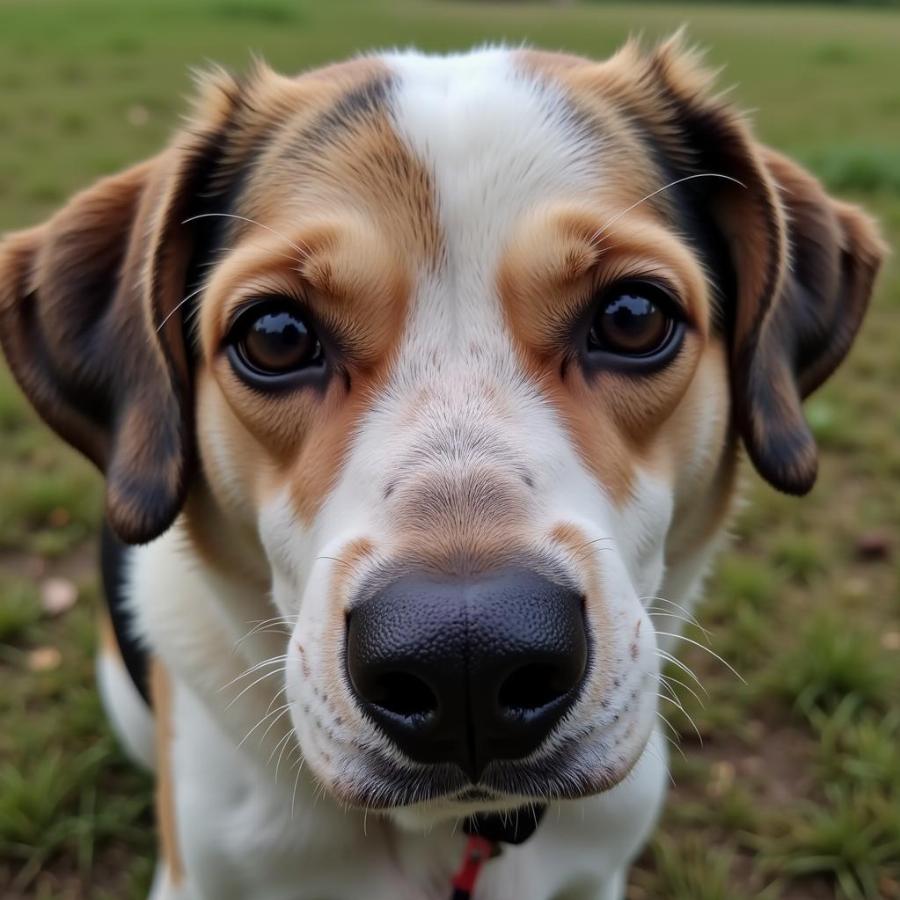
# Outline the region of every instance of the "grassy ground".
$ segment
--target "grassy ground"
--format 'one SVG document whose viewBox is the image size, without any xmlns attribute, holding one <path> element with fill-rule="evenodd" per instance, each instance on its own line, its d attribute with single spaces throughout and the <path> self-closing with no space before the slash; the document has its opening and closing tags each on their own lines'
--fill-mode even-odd
<svg viewBox="0 0 900 900">
<path fill-rule="evenodd" d="M 684 654 L 708 691 L 681 697 L 697 729 L 674 707 L 671 721 L 685 754 L 673 760 L 674 786 L 664 824 L 633 875 L 632 900 L 743 900 L 747 898 L 900 898 L 900 354 L 900 281 L 896 265 L 885 277 L 857 350 L 835 381 L 808 405 L 824 454 L 816 494 L 801 502 L 778 496 L 755 482 L 701 614 L 714 648 L 741 671 L 745 685 L 695 647 Z M 761 135 L 810 164 L 834 189 L 861 200 L 880 216 L 893 245 L 900 236 L 900 19 L 897 12 L 809 7 L 538 5 L 444 2 L 313 3 L 309 0 L 165 0 L 151 4 L 6 0 L 0 7 L 0 229 L 37 222 L 77 187 L 155 150 L 175 125 L 189 81 L 187 67 L 210 58 L 242 67 L 251 48 L 288 72 L 375 45 L 415 43 L 433 50 L 504 38 L 604 55 L 632 29 L 658 36 L 687 20 L 715 63 L 725 63 L 739 102 L 755 109 Z M 95 474 L 37 423 L 0 366 L 0 894 L 5 898 L 132 898 L 146 892 L 153 852 L 150 784 L 124 761 L 108 733 L 92 684 L 93 619 L 99 601 L 93 562 L 99 483 Z"/>
</svg>

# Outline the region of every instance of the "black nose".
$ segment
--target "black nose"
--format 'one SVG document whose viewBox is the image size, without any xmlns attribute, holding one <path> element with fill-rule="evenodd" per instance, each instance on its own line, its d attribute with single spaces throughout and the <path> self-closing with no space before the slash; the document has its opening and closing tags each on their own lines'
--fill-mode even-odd
<svg viewBox="0 0 900 900">
<path fill-rule="evenodd" d="M 576 698 L 584 676 L 588 655 L 582 596 L 527 569 L 509 569 L 468 580 L 436 580 L 423 575 L 404 576 L 354 609 L 348 619 L 347 666 L 351 684 L 364 710 L 408 756 L 420 762 L 456 762 L 475 782 L 493 759 L 520 759 L 536 749 Z"/>
</svg>

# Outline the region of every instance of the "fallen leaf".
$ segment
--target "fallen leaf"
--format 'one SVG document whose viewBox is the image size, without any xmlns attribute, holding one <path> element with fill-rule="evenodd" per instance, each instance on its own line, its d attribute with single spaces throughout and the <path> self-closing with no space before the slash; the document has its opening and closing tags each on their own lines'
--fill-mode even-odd
<svg viewBox="0 0 900 900">
<path fill-rule="evenodd" d="M 71 521 L 71 515 L 69 511 L 63 507 L 56 507 L 48 514 L 48 524 L 55 528 L 60 528 L 68 525 Z"/>
<path fill-rule="evenodd" d="M 711 778 L 708 788 L 708 793 L 714 797 L 721 797 L 731 788 L 734 783 L 736 773 L 735 766 L 731 763 L 727 761 L 718 761 L 711 767 Z"/>
<path fill-rule="evenodd" d="M 78 589 L 72 581 L 63 578 L 53 577 L 45 580 L 40 586 L 40 600 L 43 611 L 51 616 L 58 616 L 66 612 L 75 605 L 78 595 Z"/>
<path fill-rule="evenodd" d="M 39 556 L 30 556 L 25 563 L 25 570 L 29 578 L 36 580 L 43 578 L 47 570 L 47 564 L 46 560 Z"/>
<path fill-rule="evenodd" d="M 30 671 L 37 672 L 43 672 L 57 669 L 61 663 L 62 657 L 60 651 L 55 647 L 47 646 L 34 649 L 28 653 L 27 660 L 27 664 Z"/>
<path fill-rule="evenodd" d="M 884 632 L 881 638 L 882 648 L 893 651 L 900 651 L 900 632 L 894 631 Z"/>
<path fill-rule="evenodd" d="M 869 592 L 871 587 L 867 579 L 858 576 L 854 576 L 845 580 L 843 586 L 845 591 L 849 596 L 856 597 L 865 597 Z"/>
<path fill-rule="evenodd" d="M 856 551 L 858 556 L 862 559 L 870 561 L 884 560 L 890 556 L 890 538 L 886 533 L 878 531 L 872 531 L 859 536 L 856 542 Z"/>
</svg>

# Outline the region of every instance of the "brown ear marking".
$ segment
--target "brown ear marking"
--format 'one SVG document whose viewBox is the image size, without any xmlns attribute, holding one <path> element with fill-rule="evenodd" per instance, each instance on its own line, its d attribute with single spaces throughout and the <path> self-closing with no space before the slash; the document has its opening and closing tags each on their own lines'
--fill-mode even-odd
<svg viewBox="0 0 900 900">
<path fill-rule="evenodd" d="M 178 514 L 187 491 L 193 464 L 193 421 L 189 353 L 184 338 L 183 317 L 175 311 L 185 294 L 198 234 L 181 224 L 191 213 L 193 199 L 201 195 L 220 151 L 229 110 L 228 85 L 220 78 L 222 103 L 208 103 L 212 113 L 158 157 L 101 181 L 79 194 L 45 224 L 7 237 L 0 245 L 0 341 L 14 376 L 38 412 L 60 435 L 94 462 L 107 475 L 106 514 L 113 529 L 128 543 L 143 543 L 161 534 Z"/>
<path fill-rule="evenodd" d="M 739 180 L 740 185 L 717 178 L 698 179 L 689 190 L 724 237 L 734 272 L 734 296 L 724 298 L 731 348 L 731 376 L 735 425 L 758 472 L 774 486 L 787 493 L 802 494 L 811 490 L 817 475 L 817 447 L 802 411 L 802 400 L 823 383 L 845 357 L 862 322 L 879 268 L 887 251 L 874 222 L 859 208 L 831 199 L 816 180 L 795 163 L 756 142 L 741 114 L 710 92 L 711 79 L 677 37 L 660 46 L 644 63 L 648 127 L 655 131 L 670 170 L 678 177 L 696 173 L 715 173 Z"/>
</svg>

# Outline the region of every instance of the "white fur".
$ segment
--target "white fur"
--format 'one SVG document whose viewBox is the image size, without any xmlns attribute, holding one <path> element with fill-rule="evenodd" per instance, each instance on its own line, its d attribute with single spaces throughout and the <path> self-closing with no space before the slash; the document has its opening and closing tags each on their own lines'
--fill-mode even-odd
<svg viewBox="0 0 900 900">
<path fill-rule="evenodd" d="M 143 767 L 151 770 L 155 769 L 155 754 L 154 723 L 152 715 L 120 657 L 107 651 L 101 651 L 97 658 L 96 675 L 102 701 L 108 713 L 114 732 L 129 756 Z"/>
</svg>

